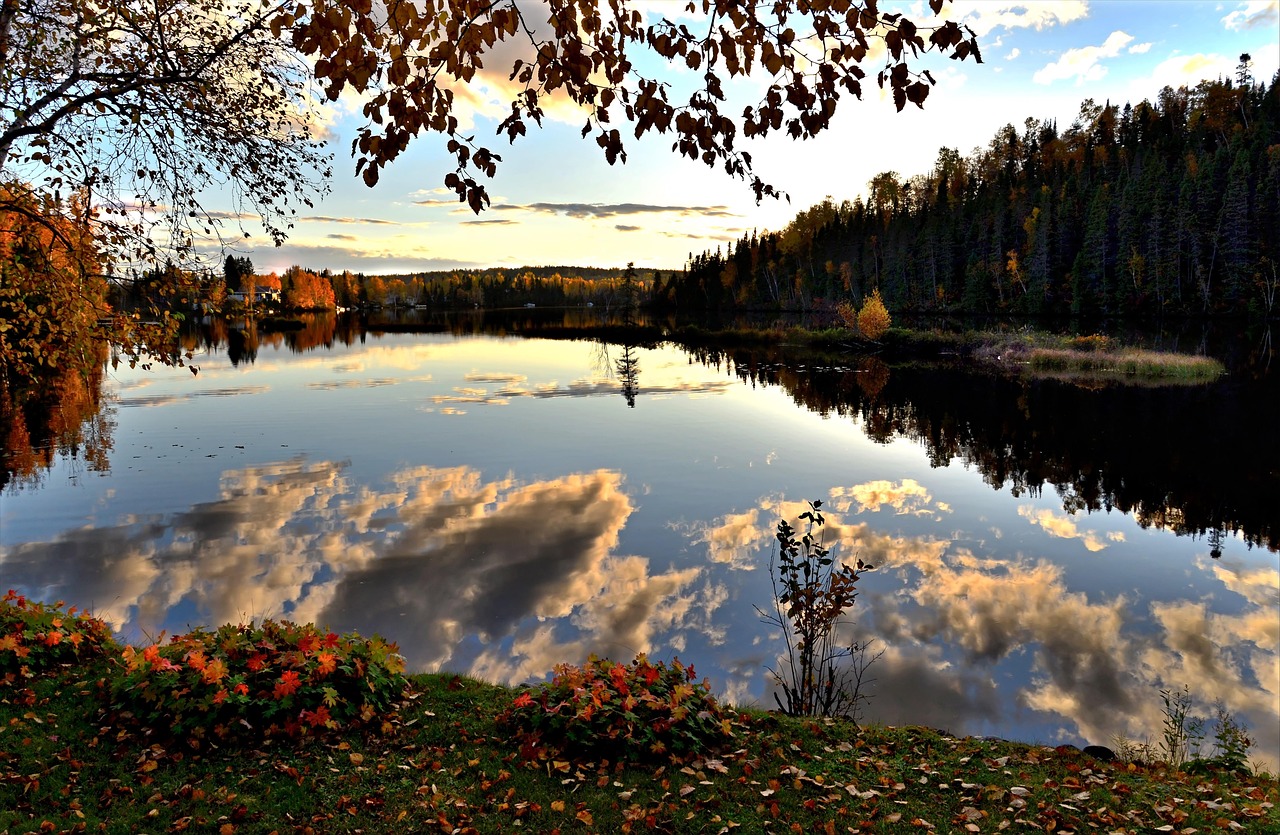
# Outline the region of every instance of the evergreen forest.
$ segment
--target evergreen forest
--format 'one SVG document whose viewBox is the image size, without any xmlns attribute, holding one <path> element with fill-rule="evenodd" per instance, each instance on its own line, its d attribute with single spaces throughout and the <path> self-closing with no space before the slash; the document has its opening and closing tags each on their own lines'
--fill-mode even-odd
<svg viewBox="0 0 1280 835">
<path fill-rule="evenodd" d="M 653 288 L 658 306 L 683 309 L 816 308 L 879 291 L 894 311 L 984 314 L 1097 316 L 1130 315 L 1275 315 L 1280 259 L 1280 89 L 1253 81 L 1245 54 L 1233 79 L 1203 82 L 1192 89 L 1164 87 L 1154 101 L 1120 105 L 1084 100 L 1076 119 L 1063 130 L 1056 122 L 1027 118 L 1020 129 L 1009 123 L 967 158 L 953 148 L 941 147 L 931 171 L 905 178 L 890 170 L 869 182 L 867 197 L 838 203 L 830 199 L 800 212 L 782 231 L 747 235 L 726 249 L 692 255 L 685 270 Z"/>
</svg>

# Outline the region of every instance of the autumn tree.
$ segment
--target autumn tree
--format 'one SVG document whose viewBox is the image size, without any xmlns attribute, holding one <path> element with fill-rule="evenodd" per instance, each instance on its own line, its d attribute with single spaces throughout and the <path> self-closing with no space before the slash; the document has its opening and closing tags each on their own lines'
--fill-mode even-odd
<svg viewBox="0 0 1280 835">
<path fill-rule="evenodd" d="M 459 126 L 460 93 L 485 69 L 502 72 L 511 108 L 495 132 L 510 142 L 542 123 L 552 104 L 580 110 L 584 129 L 611 164 L 626 160 L 626 142 L 652 133 L 671 137 L 673 152 L 742 178 L 759 198 L 780 193 L 757 176 L 740 139 L 776 135 L 805 140 L 828 128 L 842 99 L 861 96 L 865 82 L 890 91 L 897 107 L 923 104 L 935 79 L 916 61 L 926 51 L 980 60 L 974 33 L 936 16 L 925 26 L 897 12 L 881 12 L 875 0 L 783 0 L 761 7 L 732 0 L 691 0 L 675 20 L 636 8 L 635 0 L 378 0 L 4 0 L 0 5 L 0 180 L 11 215 L 35 203 L 58 206 L 74 191 L 87 209 L 76 219 L 91 229 L 100 265 L 123 274 L 126 265 L 153 266 L 168 257 L 184 268 L 210 245 L 243 234 L 242 221 L 257 221 L 279 245 L 297 211 L 326 186 L 329 164 L 316 129 L 318 107 L 346 92 L 357 95 L 365 119 L 352 146 L 356 172 L 369 185 L 422 134 L 440 135 L 452 160 L 443 182 L 477 213 L 491 200 L 480 178 L 495 176 L 501 156 Z M 765 81 L 762 97 L 742 108 L 725 88 L 746 75 Z M 230 212 L 207 207 L 205 194 L 230 195 Z M 658 70 L 641 71 L 640 54 L 658 57 Z M 80 270 L 89 281 L 102 281 L 102 270 Z M 947 0 L 928 0 L 937 16 Z"/>
<path fill-rule="evenodd" d="M 758 198 L 779 193 L 755 174 L 750 154 L 736 146 L 737 139 L 783 134 L 794 139 L 810 138 L 828 128 L 843 96 L 861 97 L 867 74 L 862 62 L 874 62 L 874 84 L 890 91 L 899 111 L 909 102 L 922 107 L 935 79 L 911 63 L 927 50 L 981 61 L 974 33 L 953 21 L 937 19 L 927 28 L 898 13 L 880 12 L 876 0 L 831 0 L 825 3 L 785 0 L 761 6 L 732 0 L 691 0 L 681 8 L 686 15 L 701 17 L 695 25 L 648 17 L 629 0 L 454 0 L 428 4 L 313 1 L 280 13 L 274 24 L 292 31 L 292 43 L 302 54 L 315 59 L 315 76 L 331 101 L 347 90 L 365 95 L 364 123 L 353 145 L 357 172 L 371 186 L 417 135 L 441 134 L 457 166 L 443 181 L 478 214 L 491 200 L 478 176 L 493 177 L 502 157 L 461 130 L 455 109 L 458 94 L 483 68 L 497 66 L 507 75 L 510 111 L 496 131 L 511 142 L 542 122 L 551 103 L 567 102 L 582 110 L 583 136 L 592 138 L 610 164 L 627 159 L 624 132 L 637 139 L 649 134 L 672 134 L 672 151 L 745 180 Z M 636 58 L 644 50 L 655 54 L 669 65 L 689 71 L 696 81 L 688 92 L 677 92 L 669 80 L 642 73 Z M 746 75 L 768 80 L 763 96 L 739 112 L 724 91 L 726 83 Z M 928 0 L 931 11 L 938 14 L 947 0 Z"/>
<path fill-rule="evenodd" d="M 106 308 L 106 284 L 84 279 L 97 270 L 97 253 L 85 226 L 72 220 L 88 211 L 81 196 L 75 195 L 67 204 L 32 194 L 29 190 L 0 184 L 0 393 L 26 388 L 34 376 L 54 369 L 80 366 L 98 319 Z"/>
<path fill-rule="evenodd" d="M 108 333 L 136 362 L 140 349 L 174 344 L 175 319 L 162 310 L 188 288 L 163 282 L 148 288 L 148 298 L 163 306 L 124 317 L 107 306 L 109 278 L 155 271 L 156 265 L 170 260 L 180 268 L 170 274 L 185 277 L 199 249 L 231 237 L 222 235 L 224 218 L 255 218 L 277 243 L 283 240 L 298 205 L 308 205 L 328 174 L 326 154 L 311 128 L 316 100 L 308 66 L 271 25 L 288 4 L 214 0 L 69 0 L 5 0 L 0 6 L 0 210 L 6 233 L 18 230 L 28 243 L 37 239 L 23 224 L 43 225 L 45 252 L 30 257 L 52 262 L 73 255 L 79 262 L 41 275 L 45 293 L 90 300 L 93 312 L 77 318 L 55 317 L 49 305 L 37 305 L 21 313 L 50 332 L 111 315 L 116 324 Z M 24 344 L 31 353 L 14 361 L 40 364 L 51 347 L 11 340 L 9 354 Z M 219 189 L 231 197 L 231 213 L 205 208 L 203 195 Z M 6 260 L 8 282 L 23 265 Z M 18 296 L 33 298 L 29 286 L 19 286 Z M 179 356 L 161 349 L 163 360 Z"/>
<path fill-rule="evenodd" d="M 306 65 L 272 25 L 291 3 L 208 0 L 77 0 L 56 4 L 41 0 L 6 0 L 0 8 L 0 179 L 25 183 L 39 195 L 83 189 L 92 201 L 94 230 L 99 244 L 114 258 L 149 262 L 163 249 L 183 260 L 199 239 L 219 234 L 223 215 L 204 208 L 201 196 L 208 188 L 228 188 L 236 211 L 257 217 L 274 240 L 282 241 L 298 204 L 307 204 L 328 173 L 327 160 L 311 127 L 315 98 Z"/>
<path fill-rule="evenodd" d="M 336 306 L 334 290 L 330 281 L 314 273 L 294 265 L 287 270 L 281 280 L 283 303 L 286 308 L 307 310 L 332 309 Z"/>
<path fill-rule="evenodd" d="M 874 342 L 879 340 L 888 330 L 891 323 L 891 319 L 877 288 L 865 301 L 857 316 L 857 322 L 858 328 L 866 339 Z"/>
</svg>

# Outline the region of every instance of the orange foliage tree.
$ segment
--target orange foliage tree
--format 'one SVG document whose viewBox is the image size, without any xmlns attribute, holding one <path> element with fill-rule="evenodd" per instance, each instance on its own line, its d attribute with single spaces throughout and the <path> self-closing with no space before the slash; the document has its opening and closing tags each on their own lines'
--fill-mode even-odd
<svg viewBox="0 0 1280 835">
<path fill-rule="evenodd" d="M 99 275 L 98 256 L 88 225 L 74 220 L 87 212 L 82 196 L 76 194 L 66 205 L 19 184 L 0 184 L 0 373 L 6 386 L 18 387 L 42 370 L 65 367 L 81 368 L 86 352 L 86 340 L 99 318 L 107 312 L 105 280 Z"/>
<path fill-rule="evenodd" d="M 0 489 L 11 483 L 33 484 L 53 462 L 53 454 L 77 450 L 90 469 L 102 469 L 111 446 L 109 419 L 100 411 L 103 368 L 107 355 L 107 344 L 98 337 L 98 319 L 106 313 L 107 282 L 96 272 L 97 254 L 87 225 L 72 219 L 86 211 L 83 199 L 76 194 L 66 206 L 17 185 L 0 185 L 0 461 Z"/>
<path fill-rule="evenodd" d="M 869 298 L 864 301 L 864 305 L 857 315 L 857 324 L 864 337 L 874 342 L 879 340 L 889 329 L 891 322 L 890 316 L 883 303 L 879 290 L 875 289 Z"/>
<path fill-rule="evenodd" d="M 286 308 L 309 310 L 331 309 L 335 307 L 335 296 L 332 284 L 326 279 L 314 273 L 295 266 L 286 271 L 283 281 L 283 302 Z"/>
</svg>

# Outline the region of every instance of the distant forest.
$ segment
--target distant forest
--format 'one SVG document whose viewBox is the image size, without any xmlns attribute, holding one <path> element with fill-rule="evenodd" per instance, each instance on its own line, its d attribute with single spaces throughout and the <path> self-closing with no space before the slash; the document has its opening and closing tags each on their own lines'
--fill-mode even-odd
<svg viewBox="0 0 1280 835">
<path fill-rule="evenodd" d="M 870 183 L 867 199 L 823 203 L 800 212 L 782 231 L 745 236 L 727 249 L 692 256 L 684 271 L 656 284 L 652 293 L 657 306 L 683 309 L 818 308 L 851 298 L 858 301 L 877 288 L 894 311 L 1047 315 L 1276 314 L 1280 251 L 1280 74 L 1267 86 L 1253 82 L 1245 54 L 1234 79 L 1161 90 L 1155 104 L 1145 100 L 1135 106 L 1084 101 L 1076 120 L 1063 131 L 1055 122 L 1026 119 L 1021 131 L 1008 124 L 967 157 L 944 146 L 930 172 L 904 179 L 895 172 L 880 173 Z"/>
</svg>

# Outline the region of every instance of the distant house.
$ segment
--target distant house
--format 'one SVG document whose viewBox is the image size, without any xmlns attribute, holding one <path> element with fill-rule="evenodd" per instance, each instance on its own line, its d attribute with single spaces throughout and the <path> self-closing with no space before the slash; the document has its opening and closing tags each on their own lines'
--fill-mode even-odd
<svg viewBox="0 0 1280 835">
<path fill-rule="evenodd" d="M 255 288 L 255 301 L 260 303 L 263 302 L 280 303 L 282 297 L 280 289 L 263 285 L 257 285 Z M 227 296 L 228 300 L 243 303 L 248 302 L 247 293 L 243 290 L 229 292 Z"/>
</svg>

